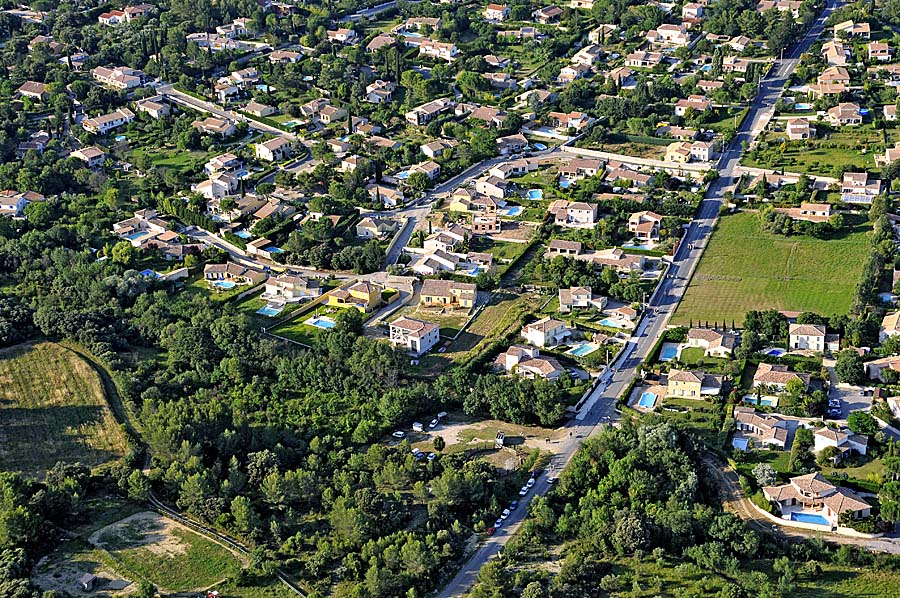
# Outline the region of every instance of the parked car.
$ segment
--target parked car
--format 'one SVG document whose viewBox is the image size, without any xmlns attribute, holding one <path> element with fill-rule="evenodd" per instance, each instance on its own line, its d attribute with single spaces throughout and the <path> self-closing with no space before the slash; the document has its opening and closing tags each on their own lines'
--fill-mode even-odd
<svg viewBox="0 0 900 598">
<path fill-rule="evenodd" d="M 501 519 L 505 520 L 506 519 L 510 516 L 511 513 L 510 512 L 508 509 L 504 509 L 504 510 L 501 515 Z"/>
<path fill-rule="evenodd" d="M 399 431 L 399 430 L 394 432 L 392 434 L 393 438 L 402 439 L 405 435 L 404 431 Z"/>
<path fill-rule="evenodd" d="M 523 486 L 520 490 L 518 495 L 523 497 L 527 495 L 530 489 L 531 488 L 527 486 Z"/>
<path fill-rule="evenodd" d="M 486 535 L 491 536 L 495 533 L 496 529 L 495 527 L 490 527 L 485 530 Z"/>
<path fill-rule="evenodd" d="M 547 482 L 550 486 L 551 485 L 555 484 L 558 480 L 558 478 L 556 477 L 548 477 Z"/>
<path fill-rule="evenodd" d="M 501 519 L 499 519 L 495 521 L 494 526 L 495 528 L 499 528 L 502 526 L 503 522 L 503 520 Z"/>
<path fill-rule="evenodd" d="M 428 461 L 432 461 L 436 458 L 436 454 L 432 452 L 428 454 L 427 459 Z"/>
<path fill-rule="evenodd" d="M 534 477 L 530 477 L 526 484 L 526 486 L 529 490 L 530 489 L 534 486 L 535 482 L 535 478 Z"/>
<path fill-rule="evenodd" d="M 515 510 L 518 506 L 518 501 L 512 501 L 509 506 L 509 510 L 511 511 Z"/>
<path fill-rule="evenodd" d="M 429 424 L 429 428 L 433 429 L 437 427 L 439 423 L 439 421 L 437 418 L 433 418 Z"/>
</svg>

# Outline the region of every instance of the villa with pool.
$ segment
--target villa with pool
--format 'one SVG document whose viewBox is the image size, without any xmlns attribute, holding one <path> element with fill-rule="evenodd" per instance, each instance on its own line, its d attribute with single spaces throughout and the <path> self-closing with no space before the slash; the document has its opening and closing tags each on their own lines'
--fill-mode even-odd
<svg viewBox="0 0 900 598">
<path fill-rule="evenodd" d="M 267 278 L 265 274 L 240 265 L 232 262 L 228 262 L 224 264 L 208 264 L 204 266 L 204 278 L 211 288 L 221 290 L 229 290 L 239 286 L 250 286 Z"/>
<path fill-rule="evenodd" d="M 855 520 L 867 518 L 871 515 L 871 505 L 850 489 L 833 485 L 817 472 L 789 479 L 788 485 L 763 487 L 763 495 L 775 505 L 784 520 L 827 527 L 832 530 L 838 526 L 840 518 L 846 514 Z"/>
</svg>

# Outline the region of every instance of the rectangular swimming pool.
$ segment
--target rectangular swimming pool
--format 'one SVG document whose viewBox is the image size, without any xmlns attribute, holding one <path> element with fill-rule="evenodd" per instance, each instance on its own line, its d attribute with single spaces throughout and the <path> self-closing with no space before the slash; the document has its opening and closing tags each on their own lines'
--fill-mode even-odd
<svg viewBox="0 0 900 598">
<path fill-rule="evenodd" d="M 527 192 L 527 198 L 530 200 L 541 200 L 543 197 L 543 193 L 541 189 L 532 189 Z"/>
<path fill-rule="evenodd" d="M 502 211 L 503 215 L 514 217 L 522 213 L 523 209 L 521 206 L 513 206 Z"/>
<path fill-rule="evenodd" d="M 307 324 L 321 329 L 328 330 L 335 328 L 336 323 L 333 319 L 323 316 L 318 317 L 314 316 L 306 320 L 305 323 Z"/>
<path fill-rule="evenodd" d="M 654 393 L 650 392 L 644 392 L 641 396 L 638 402 L 638 406 L 645 408 L 651 408 L 656 404 L 657 397 Z"/>
<path fill-rule="evenodd" d="M 812 513 L 798 512 L 792 512 L 790 516 L 790 520 L 811 524 L 831 527 L 831 524 L 828 519 L 821 515 Z"/>
<path fill-rule="evenodd" d="M 263 315 L 269 317 L 274 317 L 280 314 L 284 307 L 282 306 L 278 306 L 266 305 L 255 312 L 258 314 Z"/>
<path fill-rule="evenodd" d="M 577 357 L 582 357 L 587 355 L 595 351 L 599 348 L 596 344 L 592 343 L 582 343 L 567 351 L 568 354 L 573 355 Z"/>
</svg>

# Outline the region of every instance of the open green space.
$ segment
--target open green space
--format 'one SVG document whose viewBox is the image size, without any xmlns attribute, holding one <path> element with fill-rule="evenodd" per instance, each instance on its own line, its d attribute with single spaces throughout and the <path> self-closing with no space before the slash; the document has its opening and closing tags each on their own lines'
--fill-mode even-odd
<svg viewBox="0 0 900 598">
<path fill-rule="evenodd" d="M 740 325 L 747 311 L 761 309 L 812 311 L 825 315 L 844 313 L 849 309 L 867 251 L 866 224 L 857 225 L 841 238 L 822 240 L 804 236 L 786 237 L 762 231 L 755 213 L 746 212 L 721 217 L 682 301 L 673 317 L 672 324 L 683 325 L 705 321 L 733 321 Z"/>
<path fill-rule="evenodd" d="M 36 476 L 41 475 L 59 461 L 95 466 L 119 459 L 125 452 L 125 439 L 107 403 L 98 374 L 77 354 L 54 343 L 45 342 L 15 346 L 0 352 L 0 470 L 19 471 Z"/>
<path fill-rule="evenodd" d="M 798 141 L 782 141 L 785 137 L 784 131 L 768 131 L 761 135 L 757 147 L 743 155 L 742 164 L 752 167 L 779 169 L 794 172 L 827 176 L 839 176 L 839 170 L 844 167 L 850 167 L 861 170 L 876 170 L 874 156 L 883 152 L 886 147 L 893 147 L 894 143 L 900 139 L 900 130 L 896 129 L 879 130 L 869 123 L 861 126 L 830 129 L 825 125 L 818 125 L 819 130 L 817 139 Z"/>
</svg>

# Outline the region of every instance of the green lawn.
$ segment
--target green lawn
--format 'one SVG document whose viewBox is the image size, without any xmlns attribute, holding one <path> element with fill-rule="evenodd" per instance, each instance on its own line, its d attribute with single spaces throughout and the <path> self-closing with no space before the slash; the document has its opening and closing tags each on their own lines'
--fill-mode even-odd
<svg viewBox="0 0 900 598">
<path fill-rule="evenodd" d="M 803 236 L 784 237 L 762 231 L 755 213 L 745 212 L 721 218 L 683 299 L 673 317 L 673 324 L 683 325 L 701 321 L 735 321 L 739 326 L 748 310 L 773 308 L 783 310 L 812 311 L 825 315 L 847 313 L 867 252 L 866 225 L 859 225 L 841 239 L 821 240 Z"/>
<path fill-rule="evenodd" d="M 864 169 L 875 170 L 874 156 L 884 151 L 885 147 L 892 147 L 896 141 L 900 139 L 900 129 L 888 129 L 885 133 L 868 124 L 862 126 L 850 127 L 827 131 L 821 124 L 818 138 L 807 141 L 789 141 L 784 144 L 785 152 L 781 152 L 782 140 L 785 135 L 783 131 L 768 131 L 762 135 L 756 149 L 746 153 L 741 163 L 748 166 L 779 169 L 783 168 L 787 171 L 828 176 L 838 176 L 836 170 L 844 166 L 850 166 L 856 169 Z"/>
</svg>

